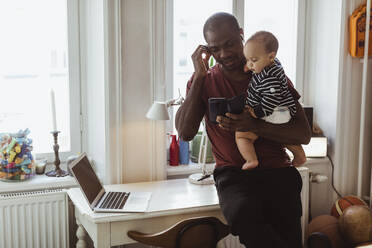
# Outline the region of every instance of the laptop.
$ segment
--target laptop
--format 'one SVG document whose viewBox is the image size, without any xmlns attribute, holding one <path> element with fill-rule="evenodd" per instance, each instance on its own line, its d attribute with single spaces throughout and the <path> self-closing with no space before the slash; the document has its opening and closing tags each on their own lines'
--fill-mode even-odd
<svg viewBox="0 0 372 248">
<path fill-rule="evenodd" d="M 146 212 L 148 207 L 151 196 L 151 192 L 106 192 L 93 169 L 87 157 L 86 153 L 82 153 L 78 158 L 71 163 L 69 167 L 80 187 L 91 209 L 95 212 Z"/>
</svg>

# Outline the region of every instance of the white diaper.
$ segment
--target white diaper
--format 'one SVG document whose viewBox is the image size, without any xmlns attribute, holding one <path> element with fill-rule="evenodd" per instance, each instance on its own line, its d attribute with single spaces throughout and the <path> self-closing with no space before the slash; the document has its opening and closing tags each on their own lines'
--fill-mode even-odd
<svg viewBox="0 0 372 248">
<path fill-rule="evenodd" d="M 280 107 L 276 107 L 271 115 L 262 117 L 261 119 L 265 120 L 267 122 L 275 124 L 283 124 L 289 122 L 291 118 L 290 112 L 288 108 L 289 107 L 282 106 L 278 106 Z"/>
</svg>

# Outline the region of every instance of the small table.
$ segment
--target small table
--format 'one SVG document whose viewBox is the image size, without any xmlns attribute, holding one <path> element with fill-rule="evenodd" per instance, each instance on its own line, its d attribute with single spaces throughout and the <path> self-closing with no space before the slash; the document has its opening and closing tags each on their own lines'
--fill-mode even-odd
<svg viewBox="0 0 372 248">
<path fill-rule="evenodd" d="M 77 247 L 82 248 L 88 246 L 85 240 L 87 232 L 93 241 L 96 248 L 109 247 L 119 245 L 134 243 L 127 235 L 127 231 L 134 230 L 149 233 L 159 232 L 186 218 L 201 216 L 214 216 L 226 223 L 220 210 L 217 193 L 214 185 L 195 185 L 188 182 L 188 179 L 176 179 L 172 180 L 149 182 L 114 185 L 105 186 L 105 190 L 118 191 L 143 191 L 152 192 L 152 195 L 147 213 L 125 213 L 121 214 L 113 213 L 95 213 L 89 208 L 88 204 L 79 188 L 68 189 L 68 194 L 75 207 L 75 215 L 78 226 L 77 233 L 78 240 Z"/>
</svg>

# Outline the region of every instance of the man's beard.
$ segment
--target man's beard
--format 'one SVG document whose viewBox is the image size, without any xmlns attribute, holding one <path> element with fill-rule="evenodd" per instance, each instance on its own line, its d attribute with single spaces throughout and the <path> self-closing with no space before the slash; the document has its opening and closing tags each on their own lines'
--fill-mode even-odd
<svg viewBox="0 0 372 248">
<path fill-rule="evenodd" d="M 233 71 L 239 69 L 243 70 L 243 68 L 245 63 L 245 59 L 244 57 L 242 58 L 230 58 L 218 61 L 217 61 L 223 68 L 224 69 L 228 71 Z"/>
</svg>

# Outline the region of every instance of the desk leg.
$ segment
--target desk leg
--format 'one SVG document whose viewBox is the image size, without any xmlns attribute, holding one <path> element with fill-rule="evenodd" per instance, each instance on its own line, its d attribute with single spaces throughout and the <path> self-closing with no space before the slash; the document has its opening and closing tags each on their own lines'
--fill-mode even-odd
<svg viewBox="0 0 372 248">
<path fill-rule="evenodd" d="M 87 233 L 84 228 L 83 226 L 78 219 L 79 218 L 76 218 L 76 222 L 78 226 L 76 233 L 78 240 L 76 244 L 76 248 L 88 248 L 87 242 L 86 241 Z"/>
</svg>

